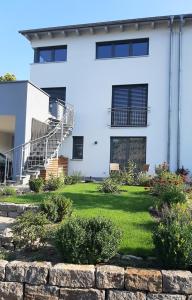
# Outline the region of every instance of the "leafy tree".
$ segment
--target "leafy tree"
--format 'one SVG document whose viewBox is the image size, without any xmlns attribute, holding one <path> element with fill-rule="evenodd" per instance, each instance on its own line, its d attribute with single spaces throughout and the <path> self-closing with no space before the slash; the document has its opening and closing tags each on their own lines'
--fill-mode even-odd
<svg viewBox="0 0 192 300">
<path fill-rule="evenodd" d="M 5 75 L 0 76 L 0 82 L 9 81 L 15 81 L 16 80 L 16 76 L 14 74 L 8 73 L 3 74 Z"/>
</svg>

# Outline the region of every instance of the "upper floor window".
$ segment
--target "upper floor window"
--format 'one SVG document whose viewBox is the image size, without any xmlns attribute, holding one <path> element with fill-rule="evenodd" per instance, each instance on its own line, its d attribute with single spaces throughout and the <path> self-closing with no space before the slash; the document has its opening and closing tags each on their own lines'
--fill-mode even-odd
<svg viewBox="0 0 192 300">
<path fill-rule="evenodd" d="M 149 40 L 148 38 L 144 38 L 142 39 L 126 40 L 120 41 L 102 42 L 96 43 L 96 57 L 97 59 L 106 58 L 125 57 L 134 56 L 139 56 L 148 55 L 149 53 Z"/>
<path fill-rule="evenodd" d="M 67 59 L 67 46 L 58 46 L 56 47 L 49 47 L 37 48 L 35 49 L 34 58 L 34 62 L 36 63 L 53 62 L 66 61 Z"/>
<path fill-rule="evenodd" d="M 116 127 L 142 127 L 147 126 L 147 115 L 148 107 L 147 109 L 148 93 L 148 84 L 134 84 L 136 85 L 131 85 L 113 86 L 112 91 L 112 97 L 111 120 L 111 126 Z"/>
</svg>

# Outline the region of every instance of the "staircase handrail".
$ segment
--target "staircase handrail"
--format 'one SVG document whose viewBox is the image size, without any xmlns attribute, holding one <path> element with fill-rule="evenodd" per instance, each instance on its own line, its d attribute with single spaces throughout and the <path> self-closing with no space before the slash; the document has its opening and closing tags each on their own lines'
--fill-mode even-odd
<svg viewBox="0 0 192 300">
<path fill-rule="evenodd" d="M 33 140 L 31 140 L 27 142 L 17 146 L 3 153 L 2 154 L 6 156 L 11 152 L 20 148 L 22 148 L 30 144 L 35 143 L 36 143 L 41 140 L 47 138 L 51 137 L 57 130 L 60 126 L 60 125 L 64 125 L 63 122 L 65 115 L 64 113 L 62 120 L 55 126 L 53 130 L 52 130 L 47 134 L 43 136 Z M 67 104 L 69 107 L 70 105 L 72 109 L 74 107 L 70 104 Z M 66 108 L 66 105 L 63 107 Z"/>
</svg>

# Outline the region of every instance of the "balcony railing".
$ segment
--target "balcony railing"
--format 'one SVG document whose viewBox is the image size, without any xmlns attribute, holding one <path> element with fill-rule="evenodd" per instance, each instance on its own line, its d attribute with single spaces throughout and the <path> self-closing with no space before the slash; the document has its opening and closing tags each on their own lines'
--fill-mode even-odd
<svg viewBox="0 0 192 300">
<path fill-rule="evenodd" d="M 149 109 L 148 107 L 131 107 L 127 108 L 114 108 L 110 109 L 111 115 L 111 127 L 143 127 L 147 126 L 147 117 Z"/>
</svg>

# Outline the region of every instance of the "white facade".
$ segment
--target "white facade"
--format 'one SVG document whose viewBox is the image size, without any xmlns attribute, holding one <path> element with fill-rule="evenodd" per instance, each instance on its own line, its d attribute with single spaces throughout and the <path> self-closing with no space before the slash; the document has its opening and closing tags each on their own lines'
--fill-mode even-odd
<svg viewBox="0 0 192 300">
<path fill-rule="evenodd" d="M 69 173 L 80 171 L 84 176 L 103 177 L 108 176 L 110 160 L 110 137 L 146 137 L 146 163 L 150 165 L 150 172 L 154 171 L 155 165 L 167 161 L 170 141 L 170 166 L 172 170 L 183 165 L 192 171 L 192 143 L 190 135 L 192 124 L 191 114 L 192 110 L 192 86 L 191 82 L 192 74 L 192 61 L 191 57 L 192 49 L 191 35 L 192 31 L 192 24 L 188 16 L 182 26 L 182 32 L 180 32 L 180 19 L 177 17 L 173 24 L 173 35 L 170 34 L 170 18 L 165 18 L 160 21 L 156 19 L 144 22 L 134 21 L 126 27 L 121 25 L 114 27 L 107 24 L 100 27 L 94 26 L 85 30 L 77 29 L 66 34 L 64 30 L 59 30 L 55 33 L 51 34 L 49 29 L 43 31 L 43 35 L 38 34 L 30 36 L 32 48 L 63 45 L 67 45 L 67 61 L 63 62 L 39 63 L 32 63 L 30 79 L 41 88 L 66 87 L 66 101 L 74 105 L 75 113 L 75 125 L 72 136 L 84 136 L 83 160 L 72 160 L 72 137 L 68 137 L 63 144 L 61 151 L 62 155 L 69 157 Z M 148 125 L 143 127 L 110 128 L 110 112 L 112 97 L 112 85 L 129 85 L 131 84 L 148 84 Z M 96 59 L 96 42 L 102 42 L 135 39 L 149 38 L 149 55 L 145 56 L 105 59 Z M 171 110 L 169 115 L 169 103 L 171 103 Z M 168 131 L 170 121 L 170 138 Z M 179 41 L 181 46 L 179 49 Z"/>
</svg>

